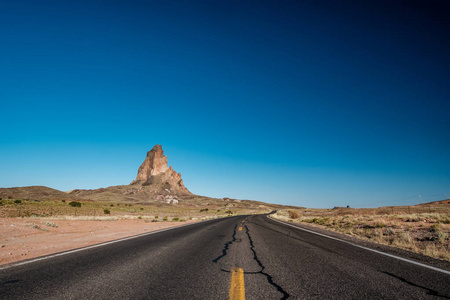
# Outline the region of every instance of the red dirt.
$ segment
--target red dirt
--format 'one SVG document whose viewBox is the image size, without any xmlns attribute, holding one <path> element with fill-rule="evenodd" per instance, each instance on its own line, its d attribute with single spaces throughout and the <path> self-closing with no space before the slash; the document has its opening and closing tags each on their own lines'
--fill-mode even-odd
<svg viewBox="0 0 450 300">
<path fill-rule="evenodd" d="M 172 222 L 150 222 L 143 220 L 134 220 L 126 219 L 106 221 L 64 220 L 29 219 L 13 218 L 0 218 L 0 265 L 16 262 L 23 260 L 51 254 L 122 238 L 166 228 L 179 226 L 188 223 L 197 222 L 195 221 L 187 221 L 182 223 Z M 48 225 L 47 221 L 59 226 L 56 228 Z"/>
</svg>

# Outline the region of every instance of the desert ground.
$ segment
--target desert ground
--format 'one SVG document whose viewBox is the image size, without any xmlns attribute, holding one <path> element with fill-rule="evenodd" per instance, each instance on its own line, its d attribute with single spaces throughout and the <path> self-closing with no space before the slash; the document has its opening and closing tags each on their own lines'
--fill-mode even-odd
<svg viewBox="0 0 450 300">
<path fill-rule="evenodd" d="M 192 220 L 188 220 L 184 222 L 151 222 L 141 219 L 105 219 L 89 220 L 75 219 L 69 220 L 65 219 L 23 218 L 0 218 L 0 265 L 11 263 L 82 247 L 158 230 L 190 223 L 198 221 Z"/>
</svg>

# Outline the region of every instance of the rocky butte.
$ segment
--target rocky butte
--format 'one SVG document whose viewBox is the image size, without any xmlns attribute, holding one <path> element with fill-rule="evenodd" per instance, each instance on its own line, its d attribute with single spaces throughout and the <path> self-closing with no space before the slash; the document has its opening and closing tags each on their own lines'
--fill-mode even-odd
<svg viewBox="0 0 450 300">
<path fill-rule="evenodd" d="M 167 156 L 164 155 L 161 145 L 155 145 L 152 150 L 148 151 L 145 160 L 138 169 L 138 173 L 135 180 L 130 183 L 133 185 L 152 186 L 155 190 L 159 190 L 174 193 L 190 194 L 189 190 L 185 187 L 181 178 L 181 174 L 174 171 L 172 166 L 168 167 Z"/>
</svg>

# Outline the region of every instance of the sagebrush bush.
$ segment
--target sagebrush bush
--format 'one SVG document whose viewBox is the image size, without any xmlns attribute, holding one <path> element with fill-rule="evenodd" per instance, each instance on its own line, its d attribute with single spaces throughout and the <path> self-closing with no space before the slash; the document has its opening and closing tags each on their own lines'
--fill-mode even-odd
<svg viewBox="0 0 450 300">
<path fill-rule="evenodd" d="M 406 244 L 408 244 L 412 243 L 413 239 L 412 238 L 408 232 L 401 232 L 399 238 L 400 236 L 400 241 Z"/>
<path fill-rule="evenodd" d="M 387 227 L 385 230 L 384 234 L 388 236 L 396 235 L 395 234 L 395 230 L 391 227 Z"/>
<path fill-rule="evenodd" d="M 104 209 L 103 212 L 104 210 L 104 214 L 110 214 L 110 210 L 108 209 Z"/>
<path fill-rule="evenodd" d="M 441 244 L 445 243 L 448 238 L 448 234 L 444 232 L 439 231 L 437 232 L 436 233 L 436 238 L 437 242 L 441 243 Z"/>
<path fill-rule="evenodd" d="M 46 226 L 50 227 L 59 228 L 57 227 L 59 226 L 54 223 L 47 221 L 46 224 Z"/>
<path fill-rule="evenodd" d="M 441 227 L 439 223 L 437 223 L 430 226 L 430 231 L 433 232 L 438 232 Z"/>
<path fill-rule="evenodd" d="M 289 211 L 289 217 L 292 219 L 298 219 L 299 217 L 299 216 L 298 212 L 294 211 Z"/>
<path fill-rule="evenodd" d="M 71 201 L 70 203 L 69 201 L 69 206 L 74 207 L 81 207 L 81 202 L 75 201 Z"/>
</svg>

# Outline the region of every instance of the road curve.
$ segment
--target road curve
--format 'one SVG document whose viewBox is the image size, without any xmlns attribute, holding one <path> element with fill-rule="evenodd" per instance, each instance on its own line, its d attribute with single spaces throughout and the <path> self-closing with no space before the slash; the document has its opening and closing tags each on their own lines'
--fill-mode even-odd
<svg viewBox="0 0 450 300">
<path fill-rule="evenodd" d="M 240 216 L 203 222 L 146 235 L 122 241 L 23 264 L 9 266 L 0 270 L 0 299 L 228 299 L 232 293 L 248 299 L 450 299 L 450 275 L 391 257 L 372 252 L 338 240 L 328 238 L 268 219 L 265 215 L 253 216 Z"/>
</svg>

